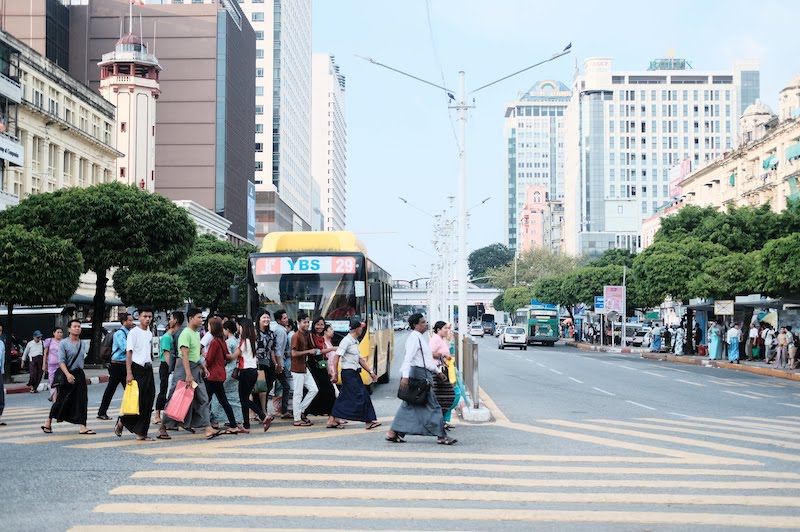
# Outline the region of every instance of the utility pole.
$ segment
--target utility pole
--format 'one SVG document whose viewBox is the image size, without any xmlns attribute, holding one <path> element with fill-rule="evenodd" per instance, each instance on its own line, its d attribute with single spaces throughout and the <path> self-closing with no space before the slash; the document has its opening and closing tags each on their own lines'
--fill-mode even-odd
<svg viewBox="0 0 800 532">
<path fill-rule="evenodd" d="M 467 112 L 472 106 L 468 106 L 466 102 L 466 90 L 465 71 L 459 71 L 459 87 L 457 104 L 451 107 L 457 110 L 459 126 L 459 170 L 457 194 L 458 208 L 458 251 L 457 268 L 458 290 L 458 330 L 462 337 L 467 334 L 468 321 L 467 304 L 467 248 L 466 244 L 467 226 L 466 181 L 466 132 Z M 463 367 L 463 349 L 459 349 L 458 368 Z"/>
</svg>

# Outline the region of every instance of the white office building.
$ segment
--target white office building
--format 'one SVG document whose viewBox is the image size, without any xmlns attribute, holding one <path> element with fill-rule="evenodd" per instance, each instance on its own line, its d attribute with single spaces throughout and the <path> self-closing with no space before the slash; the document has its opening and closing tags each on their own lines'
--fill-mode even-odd
<svg viewBox="0 0 800 532">
<path fill-rule="evenodd" d="M 639 251 L 641 223 L 675 195 L 669 174 L 674 167 L 695 168 L 735 148 L 737 140 L 738 116 L 759 97 L 760 77 L 758 64 L 741 62 L 729 71 L 696 70 L 684 59 L 670 58 L 653 60 L 646 71 L 614 71 L 612 58 L 590 58 L 585 61 L 583 71 L 577 73 L 572 89 L 572 97 L 566 113 L 566 145 L 564 250 L 571 254 L 598 255 L 611 247 Z"/>
<path fill-rule="evenodd" d="M 528 187 L 542 187 L 546 194 L 542 202 L 562 200 L 564 196 L 565 186 L 564 175 L 565 113 L 571 94 L 570 89 L 563 83 L 551 79 L 538 82 L 526 92 L 519 94 L 515 102 L 508 104 L 505 114 L 504 134 L 507 148 L 507 181 L 506 244 L 513 249 L 522 249 L 520 219 L 526 203 Z"/>
<path fill-rule="evenodd" d="M 340 231 L 346 229 L 347 156 L 345 106 L 345 78 L 335 60 L 335 56 L 323 53 L 313 54 L 312 64 L 312 174 L 320 189 L 320 203 L 323 220 L 323 229 L 329 231 Z"/>
</svg>

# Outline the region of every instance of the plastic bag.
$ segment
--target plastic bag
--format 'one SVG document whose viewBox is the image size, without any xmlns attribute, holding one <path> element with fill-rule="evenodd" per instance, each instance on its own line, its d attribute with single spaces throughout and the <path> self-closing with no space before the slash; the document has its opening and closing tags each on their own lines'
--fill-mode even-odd
<svg viewBox="0 0 800 532">
<path fill-rule="evenodd" d="M 131 415 L 135 416 L 139 414 L 139 389 L 137 381 L 133 379 L 125 388 L 120 409 L 120 416 Z"/>
<path fill-rule="evenodd" d="M 194 396 L 194 388 L 186 384 L 184 380 L 179 380 L 164 412 L 168 417 L 178 422 L 183 422 L 185 419 L 191 406 Z"/>
</svg>

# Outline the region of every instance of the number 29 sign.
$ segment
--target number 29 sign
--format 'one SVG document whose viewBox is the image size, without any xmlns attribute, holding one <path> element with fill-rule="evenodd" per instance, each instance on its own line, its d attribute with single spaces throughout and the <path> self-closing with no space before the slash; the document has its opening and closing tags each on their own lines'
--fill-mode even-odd
<svg viewBox="0 0 800 532">
<path fill-rule="evenodd" d="M 320 256 L 308 256 L 306 257 L 262 257 L 256 259 L 255 268 L 255 275 L 308 274 L 356 274 L 356 259 L 352 257 Z"/>
</svg>

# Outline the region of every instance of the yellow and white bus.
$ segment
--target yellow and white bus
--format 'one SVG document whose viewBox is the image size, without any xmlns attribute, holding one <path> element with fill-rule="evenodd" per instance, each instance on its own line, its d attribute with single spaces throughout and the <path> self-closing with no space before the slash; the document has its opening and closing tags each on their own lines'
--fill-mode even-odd
<svg viewBox="0 0 800 532">
<path fill-rule="evenodd" d="M 298 313 L 304 311 L 313 318 L 320 316 L 334 327 L 334 346 L 349 332 L 349 321 L 354 318 L 362 320 L 366 325 L 360 344 L 362 356 L 379 377 L 378 383 L 388 383 L 394 348 L 394 335 L 392 317 L 392 280 L 389 274 L 369 259 L 364 245 L 351 232 L 279 232 L 269 234 L 264 238 L 260 252 L 251 254 L 248 272 L 248 314 L 252 317 L 262 308 L 273 312 L 284 308 L 291 319 L 296 320 Z M 361 375 L 365 384 L 370 384 L 370 376 L 362 371 Z"/>
</svg>

